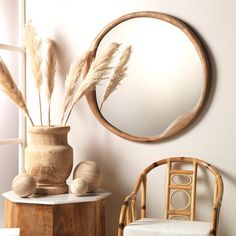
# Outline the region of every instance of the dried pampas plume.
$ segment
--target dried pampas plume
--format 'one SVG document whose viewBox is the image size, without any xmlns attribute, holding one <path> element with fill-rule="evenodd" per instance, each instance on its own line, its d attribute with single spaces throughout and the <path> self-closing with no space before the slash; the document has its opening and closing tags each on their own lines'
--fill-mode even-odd
<svg viewBox="0 0 236 236">
<path fill-rule="evenodd" d="M 130 56 L 132 52 L 132 48 L 131 46 L 127 46 L 123 51 L 118 64 L 117 65 L 114 70 L 114 74 L 113 75 L 107 84 L 104 91 L 100 108 L 101 109 L 104 103 L 113 91 L 114 92 L 117 87 L 124 78 L 126 74 L 125 73 L 127 69 L 127 64 L 130 58 Z"/>
<path fill-rule="evenodd" d="M 47 46 L 46 65 L 45 69 L 46 85 L 46 92 L 48 103 L 48 124 L 50 127 L 51 123 L 51 99 L 54 87 L 55 81 L 54 76 L 55 78 L 56 66 L 56 61 L 55 46 L 54 41 L 50 39 L 48 39 L 46 40 Z"/>
<path fill-rule="evenodd" d="M 40 113 L 40 117 L 41 127 L 42 125 L 42 114 L 41 97 L 40 93 L 42 84 L 42 82 L 41 62 L 42 62 L 40 51 L 41 47 L 41 40 L 38 39 L 36 31 L 33 26 L 32 27 L 31 21 L 28 21 L 25 26 L 24 39 L 24 43 L 26 50 L 27 55 L 29 56 L 32 71 L 36 84 L 36 88 L 38 93 L 39 103 Z"/>
<path fill-rule="evenodd" d="M 72 105 L 69 111 L 65 124 L 66 125 L 75 104 L 79 101 L 82 96 L 86 94 L 95 89 L 95 86 L 101 81 L 105 79 L 107 79 L 107 75 L 110 69 L 109 65 L 113 59 L 115 54 L 118 50 L 120 46 L 120 44 L 116 43 L 111 43 L 107 48 L 102 54 L 95 58 L 95 59 L 92 63 L 88 72 L 85 78 L 79 87 L 75 94 L 73 98 Z"/>
<path fill-rule="evenodd" d="M 88 59 L 89 55 L 89 54 L 87 51 L 80 59 L 76 59 L 71 65 L 68 73 L 66 77 L 65 84 L 65 92 L 64 96 L 62 109 L 61 112 L 61 116 L 60 121 L 61 119 L 61 126 L 65 115 L 65 114 L 72 99 L 74 94 L 75 89 L 77 85 L 79 78 L 80 78 L 83 71 L 84 66 Z"/>
<path fill-rule="evenodd" d="M 1 57 L 0 58 L 0 87 L 9 97 L 16 105 L 18 107 L 22 110 L 26 117 L 28 117 L 32 125 L 33 127 L 34 125 L 34 124 L 30 116 L 24 99 L 21 92 L 20 91 L 14 81 L 7 67 Z"/>
</svg>

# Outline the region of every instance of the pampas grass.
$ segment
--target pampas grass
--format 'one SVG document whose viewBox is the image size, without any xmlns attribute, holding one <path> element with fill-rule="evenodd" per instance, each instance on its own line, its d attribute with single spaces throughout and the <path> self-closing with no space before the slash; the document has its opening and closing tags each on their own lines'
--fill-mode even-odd
<svg viewBox="0 0 236 236">
<path fill-rule="evenodd" d="M 108 46 L 100 55 L 93 58 L 94 52 L 90 51 L 84 54 L 81 58 L 74 61 L 71 65 L 65 81 L 65 89 L 62 107 L 60 117 L 60 125 L 66 125 L 73 109 L 76 103 L 85 95 L 95 89 L 96 85 L 102 81 L 111 77 L 105 89 L 101 105 L 101 107 L 106 100 L 110 95 L 116 89 L 120 82 L 125 76 L 127 68 L 126 64 L 129 60 L 131 52 L 131 46 L 126 48 L 121 54 L 118 63 L 114 69 L 113 64 L 113 60 L 120 48 L 120 44 L 112 42 Z M 25 26 L 24 42 L 26 53 L 29 58 L 30 63 L 35 82 L 39 100 L 40 120 L 41 126 L 43 126 L 41 97 L 42 77 L 42 73 L 41 68 L 42 64 L 41 49 L 41 40 L 38 39 L 36 31 L 29 20 Z M 53 40 L 49 39 L 46 40 L 47 46 L 44 71 L 46 94 L 48 105 L 48 126 L 51 127 L 51 101 L 55 83 L 56 63 L 55 44 Z M 33 127 L 34 124 L 28 111 L 26 103 L 20 91 L 14 81 L 6 65 L 0 57 L 0 87 L 23 112 L 30 121 Z M 79 87 L 78 82 L 81 77 L 85 77 Z M 87 75 L 83 75 L 85 71 Z"/>
<path fill-rule="evenodd" d="M 61 125 L 65 116 L 65 114 L 72 99 L 74 95 L 74 92 L 78 82 L 79 78 L 80 78 L 83 71 L 84 66 L 88 59 L 89 55 L 89 53 L 85 53 L 80 59 L 76 59 L 71 65 L 68 73 L 66 77 L 65 84 L 65 90 L 63 102 L 60 119 Z"/>
<path fill-rule="evenodd" d="M 56 66 L 56 62 L 55 45 L 53 41 L 54 40 L 48 39 L 46 40 L 47 46 L 46 65 L 45 71 L 46 83 L 46 94 L 48 102 L 48 126 L 52 125 L 51 124 L 51 99 L 54 87 L 55 81 L 54 76 L 55 78 Z"/>
<path fill-rule="evenodd" d="M 0 87 L 9 97 L 16 105 L 16 106 L 22 110 L 26 117 L 28 117 L 32 125 L 33 127 L 34 125 L 34 124 L 30 116 L 24 99 L 21 92 L 20 91 L 14 81 L 7 67 L 1 57 L 0 58 Z"/>
<path fill-rule="evenodd" d="M 109 72 L 111 68 L 109 66 L 120 46 L 120 44 L 116 43 L 111 43 L 101 55 L 95 58 L 93 62 L 92 62 L 89 70 L 85 78 L 79 87 L 74 96 L 72 101 L 72 105 L 69 111 L 67 118 L 65 122 L 65 126 L 67 124 L 68 120 L 73 109 L 75 104 L 79 101 L 82 96 L 86 94 L 95 89 L 95 86 L 100 82 L 105 79 L 107 79 L 107 75 Z"/>
<path fill-rule="evenodd" d="M 36 31 L 32 25 L 31 21 L 28 21 L 25 26 L 24 39 L 24 43 L 26 50 L 26 52 L 30 60 L 31 67 L 34 78 L 36 83 L 36 87 L 38 94 L 39 103 L 40 115 L 40 120 L 41 126 L 43 125 L 42 118 L 41 96 L 40 92 L 41 92 L 42 81 L 42 77 L 41 66 L 42 61 L 40 52 L 41 48 L 41 41 L 42 40 L 38 39 Z"/>
<path fill-rule="evenodd" d="M 102 100 L 101 107 L 106 100 L 117 87 L 122 79 L 124 79 L 127 68 L 126 64 L 129 60 L 131 52 L 131 46 L 127 47 L 123 51 L 115 68 L 113 66 L 113 60 L 120 48 L 120 44 L 114 42 L 109 44 L 107 48 L 98 56 L 94 57 L 94 52 L 90 51 L 84 54 L 81 58 L 74 61 L 71 65 L 65 80 L 65 89 L 60 117 L 60 125 L 66 125 L 68 121 L 75 104 L 85 95 L 95 89 L 96 85 L 102 81 L 111 77 L 105 89 Z M 46 95 L 48 103 L 48 126 L 51 127 L 51 101 L 55 83 L 56 63 L 55 42 L 50 39 L 46 39 L 47 46 L 45 60 L 45 65 L 43 74 L 41 68 L 42 64 L 41 49 L 41 39 L 38 38 L 35 28 L 34 28 L 29 20 L 25 26 L 24 42 L 26 53 L 29 58 L 32 72 L 34 78 L 39 100 L 40 120 L 41 126 L 43 126 L 41 97 L 42 77 L 44 74 L 45 80 Z M 6 65 L 0 57 L 0 87 L 23 112 L 30 121 L 33 127 L 34 125 L 28 110 L 26 103 L 22 94 L 15 83 Z M 84 79 L 78 87 L 78 80 L 83 77 Z"/>
<path fill-rule="evenodd" d="M 127 70 L 127 64 L 130 58 L 130 56 L 132 52 L 132 48 L 131 46 L 127 46 L 123 51 L 119 61 L 115 69 L 114 68 L 114 73 L 113 75 L 107 84 L 104 91 L 100 108 L 100 111 L 102 107 L 107 98 L 109 97 L 111 93 L 115 91 L 117 87 L 124 78 L 125 77 L 125 73 Z"/>
</svg>

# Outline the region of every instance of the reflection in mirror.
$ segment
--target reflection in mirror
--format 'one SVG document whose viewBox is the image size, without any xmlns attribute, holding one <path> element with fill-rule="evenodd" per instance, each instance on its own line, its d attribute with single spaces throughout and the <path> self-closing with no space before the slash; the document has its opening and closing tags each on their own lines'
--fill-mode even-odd
<svg viewBox="0 0 236 236">
<path fill-rule="evenodd" d="M 197 103 L 200 95 L 204 78 L 203 66 L 196 50 L 194 46 L 185 33 L 175 26 L 167 22 L 151 18 L 136 18 L 124 22 L 113 28 L 102 40 L 98 48 L 97 55 L 101 52 L 103 48 L 111 42 L 117 42 L 126 45 L 132 44 L 133 52 L 129 64 L 129 68 L 127 72 L 127 78 L 122 82 L 122 86 L 107 100 L 102 109 L 101 112 L 105 119 L 119 129 L 127 133 L 137 136 L 154 136 L 161 133 L 180 115 L 191 111 Z M 98 86 L 96 90 L 98 104 L 100 107 L 103 86 Z"/>
<path fill-rule="evenodd" d="M 187 126 L 194 118 L 202 106 L 206 96 L 209 76 L 209 70 L 208 63 L 205 51 L 199 40 L 187 26 L 179 20 L 171 16 L 156 12 L 138 12 L 123 16 L 115 20 L 102 30 L 95 40 L 90 49 L 94 53 L 93 57 L 98 54 L 111 42 L 115 42 L 122 43 L 122 48 L 132 44 L 133 52 L 130 59 L 126 77 L 122 82 L 120 87 L 107 100 L 100 111 L 98 108 L 101 104 L 103 85 L 96 86 L 96 91 L 87 96 L 91 109 L 100 121 L 104 125 L 113 132 L 125 138 L 136 141 L 159 141 L 165 138 L 173 135 Z"/>
</svg>

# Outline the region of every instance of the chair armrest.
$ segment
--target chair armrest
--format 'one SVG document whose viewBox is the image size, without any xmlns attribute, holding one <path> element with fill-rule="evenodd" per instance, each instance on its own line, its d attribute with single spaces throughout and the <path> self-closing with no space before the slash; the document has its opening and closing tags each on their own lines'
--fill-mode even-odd
<svg viewBox="0 0 236 236">
<path fill-rule="evenodd" d="M 119 220 L 119 223 L 118 236 L 122 236 L 123 234 L 123 230 L 126 224 L 127 224 L 127 220 L 128 214 L 130 214 L 129 208 L 131 207 L 132 201 L 134 201 L 136 198 L 136 192 L 132 192 L 132 193 L 128 195 L 125 199 L 121 208 Z"/>
<path fill-rule="evenodd" d="M 137 194 L 138 193 L 140 188 L 143 181 L 146 180 L 146 173 L 142 173 L 139 177 L 135 187 L 133 191 L 126 197 L 121 208 L 119 220 L 118 235 L 119 236 L 123 236 L 123 231 L 126 224 L 128 224 L 133 221 L 136 220 L 136 209 L 135 205 Z"/>
<path fill-rule="evenodd" d="M 136 198 L 136 194 L 138 193 L 135 192 L 133 192 L 125 198 L 123 205 L 129 205 L 129 204 L 132 200 Z"/>
<path fill-rule="evenodd" d="M 217 199 L 215 203 L 213 205 L 213 210 L 217 210 L 220 209 L 222 203 L 222 199 Z"/>
<path fill-rule="evenodd" d="M 124 222 L 126 213 L 127 213 L 127 209 L 131 204 L 132 200 L 136 199 L 136 194 L 137 193 L 133 192 L 131 194 L 126 197 L 123 203 L 120 214 L 120 223 Z"/>
<path fill-rule="evenodd" d="M 224 187 L 222 179 L 220 175 L 219 174 L 216 178 L 217 191 L 216 194 L 213 205 L 212 219 L 211 222 L 211 236 L 215 236 L 217 232 L 217 226 L 218 226 L 220 210 L 222 201 Z"/>
</svg>

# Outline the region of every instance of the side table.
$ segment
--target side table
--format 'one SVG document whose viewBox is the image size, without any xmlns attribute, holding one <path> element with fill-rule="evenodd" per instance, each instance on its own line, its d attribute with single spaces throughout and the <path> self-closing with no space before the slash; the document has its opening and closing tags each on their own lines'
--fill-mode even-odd
<svg viewBox="0 0 236 236">
<path fill-rule="evenodd" d="M 35 196 L 27 198 L 19 198 L 12 190 L 3 194 L 5 198 L 5 226 L 11 228 L 20 228 L 20 236 L 105 236 L 105 202 L 110 193 L 103 191 L 99 191 L 95 193 L 88 194 L 85 196 L 77 197 L 70 193 L 66 194 L 41 196 Z"/>
</svg>

